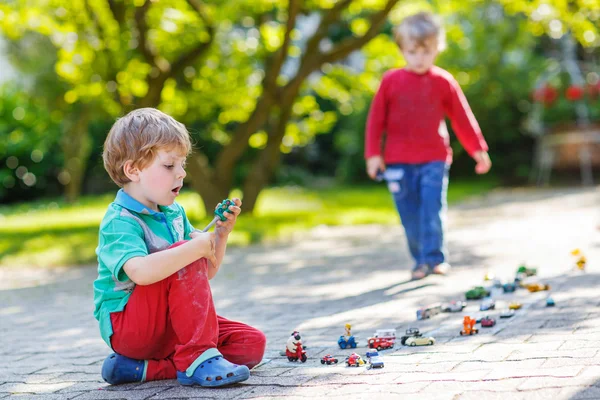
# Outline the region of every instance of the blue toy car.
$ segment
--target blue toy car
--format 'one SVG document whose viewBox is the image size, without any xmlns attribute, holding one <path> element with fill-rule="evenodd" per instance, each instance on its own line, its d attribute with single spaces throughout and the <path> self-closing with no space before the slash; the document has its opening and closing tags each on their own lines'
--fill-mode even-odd
<svg viewBox="0 0 600 400">
<path fill-rule="evenodd" d="M 546 300 L 546 305 L 547 307 L 551 307 L 555 306 L 555 302 L 554 301 L 551 297 L 548 297 Z"/>
<path fill-rule="evenodd" d="M 384 368 L 384 363 L 382 358 L 379 354 L 377 350 L 368 350 L 366 354 L 366 357 L 368 365 L 368 369 L 375 368 Z"/>
<path fill-rule="evenodd" d="M 514 283 L 507 283 L 503 285 L 503 289 L 504 293 L 515 292 L 516 288 L 516 284 Z"/>
<path fill-rule="evenodd" d="M 339 346 L 341 349 L 352 348 L 356 348 L 357 346 L 354 336 L 349 336 L 349 337 L 342 335 L 341 335 L 337 342 Z"/>
</svg>

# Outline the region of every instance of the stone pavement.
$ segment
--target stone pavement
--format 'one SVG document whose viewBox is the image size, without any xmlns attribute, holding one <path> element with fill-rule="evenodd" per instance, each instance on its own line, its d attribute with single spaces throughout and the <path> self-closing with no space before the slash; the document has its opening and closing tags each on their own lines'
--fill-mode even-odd
<svg viewBox="0 0 600 400">
<path fill-rule="evenodd" d="M 499 191 L 452 207 L 449 216 L 449 244 L 454 271 L 448 278 L 432 277 L 416 282 L 408 282 L 410 262 L 400 227 L 367 226 L 346 228 L 318 227 L 292 244 L 231 249 L 219 274 L 212 282 L 219 314 L 257 326 L 267 334 L 268 345 L 264 363 L 253 370 L 249 380 L 234 387 L 222 389 L 182 388 L 175 380 L 109 387 L 100 377 L 101 364 L 109 350 L 101 340 L 92 313 L 91 283 L 95 277 L 95 267 L 28 271 L 0 270 L 0 398 L 51 399 L 185 399 L 189 398 L 264 399 L 348 398 L 357 399 L 417 398 L 422 399 L 600 399 L 600 286 L 599 193 L 597 189 Z M 512 295 L 497 294 L 497 303 L 516 299 L 525 305 L 513 318 L 500 320 L 494 328 L 483 328 L 477 336 L 460 337 L 462 315 L 477 315 L 479 302 L 472 301 L 463 313 L 439 315 L 427 321 L 415 321 L 415 308 L 436 301 L 462 298 L 464 291 L 481 282 L 487 270 L 504 279 L 510 278 L 521 261 L 539 267 L 541 280 L 550 284 L 557 307 L 545 308 L 546 292 L 530 294 L 523 289 Z M 433 347 L 401 347 L 383 352 L 386 368 L 379 370 L 320 365 L 319 358 L 328 352 L 343 360 L 351 351 L 338 349 L 336 341 L 347 322 L 362 345 L 356 350 L 364 356 L 366 339 L 378 328 L 395 327 L 399 333 L 414 325 L 438 341 Z M 310 357 L 306 364 L 292 363 L 279 355 L 291 331 L 300 329 Z M 571 248 L 580 247 L 589 260 L 587 273 L 572 271 Z"/>
</svg>

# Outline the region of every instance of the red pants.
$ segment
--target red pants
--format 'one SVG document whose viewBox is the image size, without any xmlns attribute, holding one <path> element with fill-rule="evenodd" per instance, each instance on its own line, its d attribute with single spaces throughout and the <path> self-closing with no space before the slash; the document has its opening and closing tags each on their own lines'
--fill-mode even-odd
<svg viewBox="0 0 600 400">
<path fill-rule="evenodd" d="M 266 340 L 265 335 L 260 331 L 242 323 L 228 320 L 217 315 L 215 310 L 207 273 L 208 263 L 203 257 L 163 280 L 147 286 L 136 285 L 123 312 L 111 313 L 113 332 L 111 339 L 112 349 L 117 353 L 137 360 L 148 360 L 146 380 L 175 379 L 177 371 L 185 371 L 208 348 L 217 348 L 228 361 L 251 368 L 261 361 L 265 350 Z M 180 245 L 185 242 L 178 242 L 171 247 Z"/>
</svg>

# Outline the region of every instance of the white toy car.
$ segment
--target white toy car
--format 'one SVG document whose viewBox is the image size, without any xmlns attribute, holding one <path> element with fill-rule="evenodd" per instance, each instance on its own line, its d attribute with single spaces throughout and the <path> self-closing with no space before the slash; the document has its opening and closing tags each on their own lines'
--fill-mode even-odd
<svg viewBox="0 0 600 400">
<path fill-rule="evenodd" d="M 435 344 L 435 339 L 432 337 L 418 337 L 415 336 L 407 338 L 405 344 L 408 346 L 416 346 L 431 345 Z"/>
<path fill-rule="evenodd" d="M 451 301 L 451 302 L 443 304 L 442 309 L 443 312 L 461 312 L 467 305 L 467 303 L 463 301 Z"/>
</svg>

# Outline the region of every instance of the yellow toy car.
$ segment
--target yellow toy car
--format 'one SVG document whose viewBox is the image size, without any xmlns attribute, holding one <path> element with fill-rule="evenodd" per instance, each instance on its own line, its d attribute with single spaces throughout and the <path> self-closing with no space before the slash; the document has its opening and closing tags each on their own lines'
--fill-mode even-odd
<svg viewBox="0 0 600 400">
<path fill-rule="evenodd" d="M 508 307 L 512 310 L 517 310 L 521 308 L 522 306 L 522 304 L 517 302 L 511 302 Z"/>
</svg>

